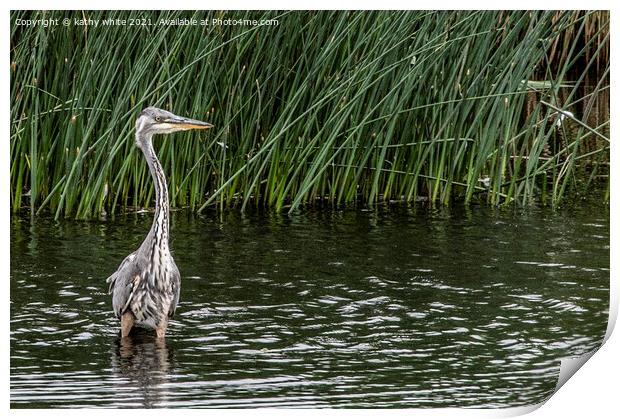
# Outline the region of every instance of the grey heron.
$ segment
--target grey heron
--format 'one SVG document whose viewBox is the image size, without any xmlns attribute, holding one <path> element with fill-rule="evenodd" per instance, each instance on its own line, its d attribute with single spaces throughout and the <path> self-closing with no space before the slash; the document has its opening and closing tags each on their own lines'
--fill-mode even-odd
<svg viewBox="0 0 620 419">
<path fill-rule="evenodd" d="M 152 142 L 153 134 L 168 134 L 178 131 L 212 128 L 212 124 L 197 120 L 181 117 L 164 110 L 153 107 L 148 107 L 142 111 L 136 121 L 136 145 L 143 153 L 155 185 L 155 211 L 151 229 L 139 248 L 124 259 L 117 270 L 107 278 L 115 315 L 121 320 L 121 337 L 127 337 L 133 325 L 154 329 L 158 338 L 164 338 L 169 319 L 174 313 L 179 300 L 180 286 L 180 274 L 170 251 L 169 242 L 169 205 L 166 179 L 161 165 L 154 150 Z"/>
</svg>

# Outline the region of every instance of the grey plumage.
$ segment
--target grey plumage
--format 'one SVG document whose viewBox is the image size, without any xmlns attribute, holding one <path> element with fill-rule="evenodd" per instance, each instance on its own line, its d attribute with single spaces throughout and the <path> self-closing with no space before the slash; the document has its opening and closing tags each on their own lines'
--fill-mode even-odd
<svg viewBox="0 0 620 419">
<path fill-rule="evenodd" d="M 143 110 L 136 122 L 136 144 L 143 152 L 155 185 L 156 198 L 154 219 L 150 231 L 138 249 L 126 257 L 115 272 L 107 278 L 115 315 L 121 319 L 121 334 L 126 337 L 133 325 L 156 329 L 158 337 L 164 337 L 169 318 L 173 315 L 178 304 L 180 292 L 180 274 L 169 249 L 169 214 L 168 191 L 165 176 L 161 165 L 153 149 L 152 138 L 154 134 L 168 134 L 176 131 L 192 129 L 203 129 L 213 127 L 209 123 L 177 116 L 169 112 L 152 107 Z"/>
</svg>

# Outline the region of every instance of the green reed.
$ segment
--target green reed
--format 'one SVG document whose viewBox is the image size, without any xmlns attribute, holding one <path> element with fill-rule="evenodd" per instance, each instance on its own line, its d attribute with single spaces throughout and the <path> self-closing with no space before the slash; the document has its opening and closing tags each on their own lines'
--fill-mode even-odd
<svg viewBox="0 0 620 419">
<path fill-rule="evenodd" d="M 605 12 L 484 12 L 405 11 L 393 12 L 217 12 L 58 11 L 52 12 L 13 12 L 10 19 L 91 18 L 150 19 L 151 23 L 181 17 L 210 20 L 214 18 L 278 19 L 278 26 L 210 26 L 35 27 L 11 26 L 11 204 L 14 212 L 28 206 L 34 214 L 49 210 L 58 217 L 71 216 L 85 219 L 152 204 L 154 189 L 145 164 L 134 144 L 134 121 L 141 108 L 152 105 L 216 124 L 210 132 L 179 133 L 154 142 L 168 178 L 172 205 L 198 211 L 210 208 L 265 206 L 292 211 L 302 205 L 366 203 L 395 200 L 427 200 L 433 203 L 480 200 L 496 205 L 525 204 L 539 200 L 555 205 L 609 177 L 609 118 L 588 126 L 600 96 L 609 90 L 609 14 Z M 558 109 L 574 113 L 558 124 Z"/>
</svg>

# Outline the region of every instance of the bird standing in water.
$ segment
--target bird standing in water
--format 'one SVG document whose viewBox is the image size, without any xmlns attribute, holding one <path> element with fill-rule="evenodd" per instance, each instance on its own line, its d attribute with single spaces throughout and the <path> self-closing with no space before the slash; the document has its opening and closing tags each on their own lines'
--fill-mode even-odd
<svg viewBox="0 0 620 419">
<path fill-rule="evenodd" d="M 121 337 L 127 337 L 133 325 L 154 329 L 158 338 L 164 338 L 169 319 L 174 313 L 179 300 L 180 286 L 180 275 L 169 249 L 169 207 L 167 183 L 162 167 L 155 153 L 152 143 L 152 137 L 156 134 L 169 134 L 174 132 L 195 129 L 206 129 L 214 126 L 209 123 L 177 116 L 169 112 L 153 107 L 143 109 L 136 122 L 136 144 L 145 156 L 150 172 L 155 184 L 155 213 L 151 229 L 139 248 L 124 259 L 117 270 L 105 280 L 109 284 L 109 291 L 112 295 L 113 308 L 116 316 L 121 319 Z"/>
</svg>

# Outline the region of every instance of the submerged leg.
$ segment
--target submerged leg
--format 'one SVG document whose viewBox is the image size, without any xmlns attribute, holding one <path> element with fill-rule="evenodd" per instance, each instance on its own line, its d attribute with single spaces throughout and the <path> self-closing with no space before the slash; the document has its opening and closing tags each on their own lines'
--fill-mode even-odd
<svg viewBox="0 0 620 419">
<path fill-rule="evenodd" d="M 134 324 L 134 317 L 132 313 L 128 311 L 126 311 L 121 317 L 121 337 L 126 337 L 128 336 L 130 331 Z"/>
</svg>

